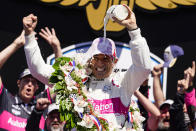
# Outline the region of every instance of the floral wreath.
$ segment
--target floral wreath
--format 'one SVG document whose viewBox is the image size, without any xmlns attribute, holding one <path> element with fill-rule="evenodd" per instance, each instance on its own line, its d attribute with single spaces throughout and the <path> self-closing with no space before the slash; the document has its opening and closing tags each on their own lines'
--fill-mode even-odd
<svg viewBox="0 0 196 131">
<path fill-rule="evenodd" d="M 91 69 L 89 69 L 87 64 L 83 64 L 82 60 L 84 60 L 82 57 L 81 53 L 78 53 L 75 57 L 71 58 L 72 57 L 63 57 L 57 58 L 54 64 L 53 65 L 54 71 L 49 79 L 50 84 L 54 84 L 53 91 L 56 95 L 56 103 L 59 104 L 59 108 L 60 116 L 61 121 L 66 121 L 66 128 L 70 130 L 75 127 L 78 130 L 86 131 L 103 130 L 109 131 L 108 121 L 101 117 L 98 117 L 98 114 L 94 109 L 92 105 L 88 100 L 83 89 L 87 89 L 87 87 L 85 83 L 87 82 L 89 77 L 92 72 Z M 135 108 L 135 107 L 131 101 L 131 105 L 128 114 L 128 124 L 126 124 L 131 130 L 134 129 L 136 130 L 141 128 L 141 123 L 145 120 L 140 119 L 140 117 L 138 117 L 139 108 Z"/>
<path fill-rule="evenodd" d="M 126 131 L 143 131 L 143 126 L 142 122 L 146 120 L 145 119 L 140 113 L 140 112 L 137 102 L 136 102 L 133 100 L 131 100 L 131 103 L 129 109 L 127 121 L 125 124 Z"/>
</svg>

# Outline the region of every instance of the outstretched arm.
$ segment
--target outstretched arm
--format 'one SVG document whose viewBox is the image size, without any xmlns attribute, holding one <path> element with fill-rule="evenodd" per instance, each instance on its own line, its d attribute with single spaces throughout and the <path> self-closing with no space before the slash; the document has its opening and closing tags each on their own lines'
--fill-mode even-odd
<svg viewBox="0 0 196 131">
<path fill-rule="evenodd" d="M 56 33 L 53 27 L 50 32 L 49 28 L 48 30 L 48 27 L 45 27 L 45 29 L 41 29 L 41 33 L 40 31 L 39 35 L 46 40 L 53 49 L 55 56 L 55 58 L 62 57 L 61 46 L 60 47 L 60 42 L 56 35 Z"/>
<path fill-rule="evenodd" d="M 0 70 L 4 64 L 8 59 L 11 55 L 24 45 L 25 41 L 24 33 L 26 32 L 22 31 L 22 33 L 14 40 L 12 44 L 11 44 L 3 50 L 0 52 Z M 1 80 L 1 76 L 0 78 L 0 90 L 1 88 L 2 82 Z"/>
<path fill-rule="evenodd" d="M 160 106 L 165 100 L 163 92 L 161 88 L 161 85 L 160 76 L 162 72 L 163 65 L 161 64 L 157 65 L 156 65 L 153 70 L 152 72 L 153 80 L 153 93 L 155 101 L 156 106 L 159 108 Z"/>
<path fill-rule="evenodd" d="M 23 24 L 25 32 L 25 39 L 26 41 L 24 49 L 25 51 L 27 62 L 27 63 L 32 75 L 37 79 L 43 83 L 49 86 L 50 87 L 52 87 L 52 85 L 50 85 L 48 80 L 51 75 L 51 74 L 54 70 L 52 67 L 52 66 L 46 64 L 41 55 L 41 53 L 37 42 L 35 38 L 35 35 L 34 30 L 36 26 L 37 22 L 37 17 L 32 14 L 31 14 L 26 17 L 23 18 Z"/>
</svg>

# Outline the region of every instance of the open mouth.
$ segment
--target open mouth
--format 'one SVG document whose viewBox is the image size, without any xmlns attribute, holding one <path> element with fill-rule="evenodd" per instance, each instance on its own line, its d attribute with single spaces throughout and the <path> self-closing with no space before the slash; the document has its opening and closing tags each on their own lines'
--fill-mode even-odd
<svg viewBox="0 0 196 131">
<path fill-rule="evenodd" d="M 59 124 L 57 123 L 53 123 L 52 125 L 53 127 L 58 128 L 59 126 Z"/>
<path fill-rule="evenodd" d="M 171 121 L 168 119 L 164 119 L 163 122 L 165 123 L 169 123 Z"/>
<path fill-rule="evenodd" d="M 27 89 L 26 92 L 27 97 L 28 96 L 31 95 L 31 89 Z"/>
<path fill-rule="evenodd" d="M 31 96 L 31 93 L 28 93 L 27 91 L 26 96 Z"/>
<path fill-rule="evenodd" d="M 102 68 L 97 67 L 96 70 L 96 71 L 100 72 L 104 72 L 106 69 L 104 67 Z"/>
</svg>

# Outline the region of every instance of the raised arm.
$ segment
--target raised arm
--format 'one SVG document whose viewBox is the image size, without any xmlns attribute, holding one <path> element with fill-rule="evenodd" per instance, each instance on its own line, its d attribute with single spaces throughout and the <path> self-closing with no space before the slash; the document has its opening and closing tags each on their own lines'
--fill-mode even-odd
<svg viewBox="0 0 196 131">
<path fill-rule="evenodd" d="M 137 89 L 134 93 L 134 94 L 138 99 L 140 103 L 141 103 L 145 110 L 151 114 L 151 117 L 150 115 L 147 121 L 148 125 L 147 123 L 149 129 L 153 131 L 157 129 L 160 116 L 161 115 L 159 109 L 148 99 L 138 90 Z"/>
<path fill-rule="evenodd" d="M 25 41 L 24 32 L 23 30 L 22 33 L 13 41 L 14 42 L 10 44 L 10 45 L 0 52 L 0 70 L 4 64 L 8 59 L 11 55 L 24 45 Z M 1 76 L 0 78 L 0 91 L 1 89 L 2 82 L 1 80 Z"/>
<path fill-rule="evenodd" d="M 178 90 L 180 90 L 180 93 L 184 93 L 185 94 L 184 99 L 185 103 L 187 107 L 187 111 L 191 122 L 192 127 L 194 128 L 196 127 L 195 120 L 196 114 L 195 112 L 196 104 L 195 89 L 193 85 L 193 80 L 195 76 L 195 61 L 192 61 L 192 67 L 190 67 L 184 71 L 184 79 L 179 81 L 178 82 Z"/>
<path fill-rule="evenodd" d="M 160 76 L 162 72 L 163 65 L 161 64 L 157 65 L 156 65 L 153 70 L 152 72 L 153 80 L 153 93 L 155 101 L 156 106 L 159 108 L 160 106 L 165 100 L 163 92 L 161 88 L 161 85 Z"/>
<path fill-rule="evenodd" d="M 128 32 L 131 38 L 131 40 L 129 43 L 131 50 L 132 62 L 133 64 L 127 72 L 126 78 L 127 78 L 128 83 L 129 87 L 131 87 L 133 88 L 130 88 L 132 93 L 143 83 L 143 81 L 147 79 L 151 71 L 151 66 L 150 53 L 146 40 L 141 35 L 140 29 L 138 28 L 135 15 L 128 6 L 124 5 L 128 10 L 129 11 L 129 15 L 127 19 L 120 21 L 116 18 L 114 18 L 115 21 L 124 26 L 128 29 Z"/>
<path fill-rule="evenodd" d="M 55 58 L 62 57 L 61 46 L 60 47 L 60 42 L 56 35 L 56 33 L 53 27 L 50 32 L 49 28 L 48 30 L 48 27 L 45 27 L 45 29 L 41 29 L 41 33 L 40 31 L 39 35 L 46 40 L 53 49 L 55 56 Z"/>
<path fill-rule="evenodd" d="M 178 89 L 180 92 L 185 94 L 185 102 L 187 106 L 191 105 L 196 106 L 196 103 L 195 90 L 193 87 L 193 81 L 195 74 L 195 61 L 192 62 L 192 67 L 190 67 L 184 71 L 184 79 L 178 81 Z"/>
<path fill-rule="evenodd" d="M 141 93 L 139 92 L 141 91 L 137 90 L 134 92 L 134 94 L 138 99 L 141 104 L 142 104 L 146 111 L 152 113 L 150 114 L 154 116 L 158 119 L 160 115 L 160 112 L 158 108 L 148 99 Z"/>
<path fill-rule="evenodd" d="M 55 70 L 53 70 L 52 66 L 46 64 L 41 55 L 41 53 L 37 42 L 35 38 L 35 35 L 34 30 L 36 26 L 37 22 L 37 17 L 32 14 L 28 15 L 28 16 L 23 18 L 23 24 L 25 32 L 25 38 L 26 42 L 24 48 L 26 56 L 28 66 L 30 70 L 32 75 L 37 79 L 43 83 L 49 86 L 50 87 L 52 87 L 52 85 L 50 85 L 48 80 L 51 75 L 51 73 Z"/>
<path fill-rule="evenodd" d="M 50 102 L 47 98 L 39 98 L 37 101 L 36 106 L 33 110 L 30 116 L 27 121 L 27 124 L 25 130 L 28 131 L 39 131 L 39 125 L 41 118 L 42 115 L 45 109 L 49 106 Z"/>
</svg>

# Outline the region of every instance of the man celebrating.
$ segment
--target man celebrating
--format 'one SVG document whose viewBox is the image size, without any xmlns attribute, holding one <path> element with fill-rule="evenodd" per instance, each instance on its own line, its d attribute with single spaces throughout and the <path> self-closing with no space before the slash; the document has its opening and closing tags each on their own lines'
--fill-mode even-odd
<svg viewBox="0 0 196 131">
<path fill-rule="evenodd" d="M 38 88 L 37 80 L 33 77 L 28 69 L 25 69 L 20 75 L 17 84 L 19 88 L 18 94 L 15 96 L 8 92 L 8 90 L 4 87 L 0 76 L 0 130 L 19 131 L 24 131 L 27 123 L 27 119 L 30 115 L 35 103 L 36 103 L 36 99 L 40 97 L 46 97 L 51 100 L 50 95 L 47 90 L 40 94 L 36 97 L 34 98 L 35 93 Z M 23 31 L 20 36 L 15 39 L 15 41 L 2 51 L 0 53 L 0 70 L 2 67 L 9 57 L 21 47 L 23 46 L 25 42 L 24 31 Z M 43 124 L 42 127 L 44 126 Z"/>
<path fill-rule="evenodd" d="M 134 13 L 126 6 L 129 11 L 129 16 L 127 19 L 120 21 L 118 19 L 114 18 L 115 21 L 122 25 L 126 27 L 131 38 L 131 40 L 129 43 L 131 49 L 132 61 L 133 63 L 127 71 L 128 72 L 122 72 L 114 73 L 113 69 L 116 63 L 116 50 L 115 43 L 111 39 L 107 39 L 99 38 L 95 39 L 89 49 L 86 53 L 86 58 L 89 65 L 92 70 L 92 77 L 89 82 L 87 90 L 87 98 L 91 101 L 95 111 L 99 112 L 99 117 L 102 117 L 108 121 L 110 130 L 118 129 L 122 129 L 125 121 L 130 103 L 131 96 L 138 87 L 147 79 L 149 74 L 151 70 L 150 53 L 145 38 L 142 37 L 140 33 L 140 29 L 137 27 L 136 20 Z M 41 81 L 45 84 L 52 86 L 48 82 L 48 80 L 54 70 L 51 66 L 45 64 L 41 55 L 37 42 L 33 33 L 37 23 L 37 17 L 31 14 L 23 19 L 23 23 L 26 36 L 25 51 L 26 56 L 28 65 L 31 71 L 32 75 Z"/>
</svg>

